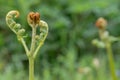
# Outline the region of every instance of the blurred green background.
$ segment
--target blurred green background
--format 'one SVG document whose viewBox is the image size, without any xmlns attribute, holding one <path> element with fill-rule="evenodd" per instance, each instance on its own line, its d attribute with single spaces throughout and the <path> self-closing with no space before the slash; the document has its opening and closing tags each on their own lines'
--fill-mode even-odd
<svg viewBox="0 0 120 80">
<path fill-rule="evenodd" d="M 113 35 L 119 37 L 120 35 L 120 1 L 118 0 L 6 0 L 0 0 L 0 80 L 28 80 L 28 61 L 24 50 L 22 46 L 18 41 L 15 34 L 10 30 L 6 24 L 5 19 L 6 14 L 11 10 L 17 10 L 21 13 L 20 14 L 19 18 L 15 20 L 22 25 L 26 30 L 27 34 L 28 32 L 28 36 L 26 39 L 28 45 L 30 45 L 31 37 L 31 27 L 29 27 L 26 19 L 27 15 L 30 11 L 39 12 L 41 16 L 41 19 L 47 22 L 49 26 L 49 34 L 46 39 L 45 43 L 40 50 L 38 55 L 35 61 L 35 74 L 36 80 L 111 80 L 110 70 L 109 69 L 107 55 L 105 49 L 99 49 L 92 45 L 91 42 L 94 38 L 98 38 L 98 29 L 94 26 L 95 22 L 99 17 L 103 17 L 108 20 L 108 26 L 107 28 L 111 35 Z M 120 78 L 120 42 L 115 42 L 112 46 L 112 47 L 114 54 L 116 73 L 119 78 Z"/>
</svg>

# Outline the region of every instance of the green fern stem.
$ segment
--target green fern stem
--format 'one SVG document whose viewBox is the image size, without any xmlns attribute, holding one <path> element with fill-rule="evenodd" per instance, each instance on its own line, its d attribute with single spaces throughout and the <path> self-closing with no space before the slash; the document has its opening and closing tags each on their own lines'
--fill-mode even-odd
<svg viewBox="0 0 120 80">
<path fill-rule="evenodd" d="M 29 58 L 29 80 L 34 80 L 34 58 L 30 57 Z"/>
<path fill-rule="evenodd" d="M 112 49 L 111 47 L 111 43 L 110 42 L 106 42 L 106 47 L 108 58 L 109 61 L 109 65 L 111 73 L 113 80 L 118 80 L 116 75 L 115 72 L 115 68 L 114 64 L 116 64 L 114 62 Z"/>
</svg>

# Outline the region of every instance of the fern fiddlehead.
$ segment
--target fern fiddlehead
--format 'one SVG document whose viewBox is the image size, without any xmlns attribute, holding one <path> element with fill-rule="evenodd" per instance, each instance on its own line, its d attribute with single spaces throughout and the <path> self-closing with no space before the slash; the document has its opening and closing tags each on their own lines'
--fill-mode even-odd
<svg viewBox="0 0 120 80">
<path fill-rule="evenodd" d="M 21 26 L 20 24 L 15 22 L 13 18 L 15 17 L 16 19 L 19 15 L 19 12 L 15 10 L 12 11 L 8 12 L 8 14 L 6 16 L 6 22 L 10 29 L 16 34 L 19 41 L 21 42 L 25 49 L 26 53 L 27 57 L 28 55 L 29 63 L 29 80 L 34 80 L 34 60 L 41 46 L 43 45 L 47 35 L 48 35 L 48 25 L 45 21 L 41 20 L 40 19 L 40 14 L 38 12 L 34 13 L 35 12 L 30 12 L 27 17 L 28 24 L 31 26 L 32 30 L 32 33 L 31 46 L 29 50 L 26 44 L 24 39 L 25 33 L 25 29 L 21 27 Z M 37 34 L 37 32 L 36 32 L 38 28 L 40 28 L 40 32 L 39 33 L 41 34 Z"/>
</svg>

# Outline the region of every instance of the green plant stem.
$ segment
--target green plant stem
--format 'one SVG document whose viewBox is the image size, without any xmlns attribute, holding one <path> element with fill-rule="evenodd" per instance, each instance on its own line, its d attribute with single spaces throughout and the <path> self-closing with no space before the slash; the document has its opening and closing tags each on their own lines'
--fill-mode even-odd
<svg viewBox="0 0 120 80">
<path fill-rule="evenodd" d="M 28 57 L 29 57 L 29 80 L 34 80 L 34 60 L 33 56 L 35 48 L 36 42 L 35 38 L 36 34 L 36 26 L 33 26 L 32 29 L 32 40 L 31 44 L 30 53 Z"/>
<path fill-rule="evenodd" d="M 27 46 L 23 38 L 20 39 L 22 40 L 20 40 L 26 52 L 27 57 L 29 55 L 29 51 Z"/>
<path fill-rule="evenodd" d="M 115 73 L 115 69 L 113 56 L 111 45 L 111 43 L 110 42 L 106 42 L 106 46 L 107 54 L 108 54 L 109 64 L 112 76 L 113 80 L 118 80 L 116 74 Z"/>
<path fill-rule="evenodd" d="M 30 56 L 29 61 L 29 80 L 34 80 L 34 58 L 31 58 Z"/>
<path fill-rule="evenodd" d="M 36 26 L 33 26 L 32 29 L 32 41 L 30 51 L 30 55 L 33 55 L 35 49 L 36 39 L 35 41 L 36 31 Z"/>
<path fill-rule="evenodd" d="M 33 58 L 35 58 L 40 48 L 43 44 L 43 43 L 42 41 L 36 49 L 34 53 Z"/>
</svg>

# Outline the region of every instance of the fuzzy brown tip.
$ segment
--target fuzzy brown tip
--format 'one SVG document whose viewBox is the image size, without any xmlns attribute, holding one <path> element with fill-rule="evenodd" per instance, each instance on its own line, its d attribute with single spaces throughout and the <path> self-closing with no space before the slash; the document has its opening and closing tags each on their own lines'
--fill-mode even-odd
<svg viewBox="0 0 120 80">
<path fill-rule="evenodd" d="M 40 19 L 40 14 L 38 12 L 34 13 L 35 12 L 31 12 L 28 14 L 28 18 L 26 19 L 28 19 L 28 23 L 31 24 L 35 25 L 39 23 Z"/>
<path fill-rule="evenodd" d="M 107 25 L 107 21 L 103 18 L 102 17 L 98 18 L 98 19 L 95 24 L 97 28 L 98 27 L 100 29 L 105 29 Z"/>
</svg>

